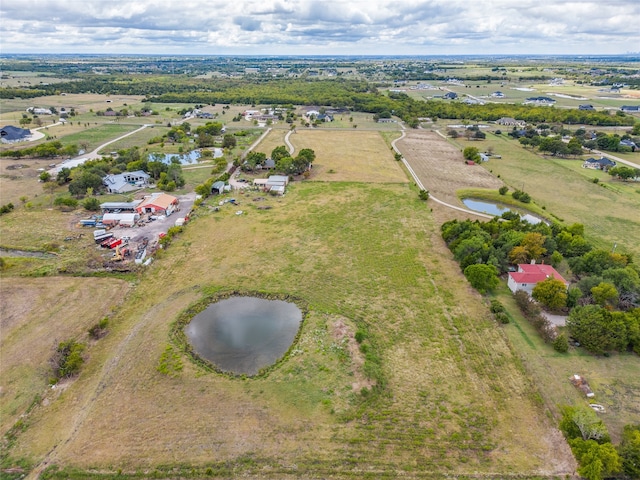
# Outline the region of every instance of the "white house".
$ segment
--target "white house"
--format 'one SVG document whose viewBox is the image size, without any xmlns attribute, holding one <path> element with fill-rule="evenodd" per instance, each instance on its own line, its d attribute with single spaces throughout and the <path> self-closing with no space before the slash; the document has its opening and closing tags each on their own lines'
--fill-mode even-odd
<svg viewBox="0 0 640 480">
<path fill-rule="evenodd" d="M 535 286 L 540 282 L 552 277 L 563 282 L 568 287 L 569 283 L 550 265 L 531 263 L 533 264 L 519 264 L 517 272 L 510 272 L 508 278 L 508 286 L 514 294 L 517 290 L 523 290 L 530 294 Z"/>
</svg>

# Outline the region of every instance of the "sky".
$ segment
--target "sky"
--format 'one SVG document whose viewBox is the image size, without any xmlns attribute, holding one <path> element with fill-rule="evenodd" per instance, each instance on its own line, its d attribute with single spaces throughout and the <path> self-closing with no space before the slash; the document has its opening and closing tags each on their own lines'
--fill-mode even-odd
<svg viewBox="0 0 640 480">
<path fill-rule="evenodd" d="M 640 51 L 640 0 L 330 0 L 11 0 L 1 0 L 0 5 L 0 53 L 61 53 L 227 55 L 473 55 L 522 54 L 545 55 L 614 55 Z"/>
</svg>

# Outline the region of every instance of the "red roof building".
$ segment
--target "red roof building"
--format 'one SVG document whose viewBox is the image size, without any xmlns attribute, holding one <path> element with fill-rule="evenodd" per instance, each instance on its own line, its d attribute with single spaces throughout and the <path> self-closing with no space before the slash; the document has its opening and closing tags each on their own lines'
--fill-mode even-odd
<svg viewBox="0 0 640 480">
<path fill-rule="evenodd" d="M 568 287 L 569 283 L 550 265 L 531 263 L 533 264 L 518 264 L 518 271 L 509 273 L 508 284 L 510 290 L 514 293 L 518 290 L 525 290 L 530 294 L 535 286 L 540 282 L 552 277 L 563 282 Z"/>
<path fill-rule="evenodd" d="M 155 193 L 147 197 L 135 208 L 137 213 L 142 215 L 146 213 L 155 214 L 164 214 L 168 216 L 177 208 L 178 202 L 177 198 L 164 193 Z"/>
</svg>

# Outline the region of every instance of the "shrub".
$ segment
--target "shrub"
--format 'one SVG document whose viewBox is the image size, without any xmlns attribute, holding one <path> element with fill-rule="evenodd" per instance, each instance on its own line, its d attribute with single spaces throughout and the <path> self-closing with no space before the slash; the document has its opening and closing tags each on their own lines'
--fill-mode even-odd
<svg viewBox="0 0 640 480">
<path fill-rule="evenodd" d="M 496 299 L 492 299 L 491 302 L 490 307 L 490 311 L 495 314 L 498 313 L 502 313 L 506 311 L 504 306 L 502 305 L 500 301 Z"/>
<path fill-rule="evenodd" d="M 508 191 L 509 190 L 507 186 L 503 186 L 499 188 L 499 194 L 502 195 L 506 195 L 506 194 Z"/>
<path fill-rule="evenodd" d="M 502 324 L 506 324 L 510 323 L 510 321 L 509 317 L 506 312 L 497 312 L 496 314 L 495 312 L 495 317 L 498 322 Z"/>
<path fill-rule="evenodd" d="M 564 353 L 568 352 L 569 346 L 568 339 L 565 333 L 561 333 L 553 340 L 552 345 L 553 347 L 557 352 Z"/>
<path fill-rule="evenodd" d="M 105 336 L 107 332 L 108 328 L 109 321 L 108 317 L 105 317 L 97 323 L 88 330 L 90 337 L 97 340 Z"/>
<path fill-rule="evenodd" d="M 14 209 L 14 205 L 11 203 L 7 203 L 9 204 L 3 205 L 0 208 L 0 215 L 2 215 L 8 213 Z"/>
<path fill-rule="evenodd" d="M 429 191 L 427 190 L 420 190 L 419 195 L 419 197 L 420 199 L 425 201 L 429 199 Z"/>
<path fill-rule="evenodd" d="M 54 204 L 56 206 L 67 207 L 72 209 L 76 208 L 78 204 L 78 200 L 75 199 L 71 197 L 59 197 L 55 199 Z"/>
<path fill-rule="evenodd" d="M 55 380 L 71 377 L 78 374 L 84 362 L 82 354 L 86 346 L 74 340 L 68 340 L 68 341 L 60 343 L 50 361 L 53 371 Z"/>
<path fill-rule="evenodd" d="M 96 211 L 100 209 L 100 203 L 98 199 L 94 197 L 90 197 L 86 199 L 85 199 L 82 205 L 87 210 L 92 211 Z"/>
</svg>

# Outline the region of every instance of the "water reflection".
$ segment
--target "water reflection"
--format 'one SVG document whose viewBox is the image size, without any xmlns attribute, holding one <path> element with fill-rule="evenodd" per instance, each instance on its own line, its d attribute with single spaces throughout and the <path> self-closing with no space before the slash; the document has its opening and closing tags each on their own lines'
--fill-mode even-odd
<svg viewBox="0 0 640 480">
<path fill-rule="evenodd" d="M 255 375 L 263 368 L 273 364 L 286 353 L 294 340 L 302 320 L 302 311 L 294 304 L 279 300 L 268 300 L 252 297 L 233 297 L 212 304 L 192 319 L 185 329 L 186 336 L 198 355 L 214 364 L 223 371 L 239 374 Z"/>
</svg>

